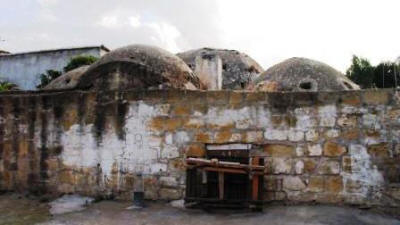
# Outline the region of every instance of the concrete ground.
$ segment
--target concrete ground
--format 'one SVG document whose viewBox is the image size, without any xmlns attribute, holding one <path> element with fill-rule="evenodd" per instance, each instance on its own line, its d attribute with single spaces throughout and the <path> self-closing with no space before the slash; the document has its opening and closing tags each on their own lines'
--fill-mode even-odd
<svg viewBox="0 0 400 225">
<path fill-rule="evenodd" d="M 0 198 L 0 225 L 10 224 L 15 225 L 23 224 L 26 225 L 32 224 L 51 225 L 107 225 L 111 224 L 116 225 L 120 224 L 149 225 L 155 224 L 172 225 L 190 224 L 197 225 L 240 225 L 244 224 L 249 225 L 271 224 L 276 225 L 359 225 L 367 224 L 382 225 L 400 225 L 400 221 L 387 215 L 366 210 L 361 210 L 356 208 L 327 206 L 272 206 L 265 209 L 263 213 L 227 212 L 218 211 L 212 213 L 208 213 L 201 210 L 190 210 L 175 208 L 166 203 L 149 203 L 147 208 L 139 210 L 126 210 L 131 204 L 111 201 L 104 201 L 96 203 L 81 211 L 52 216 L 49 213 L 49 207 L 47 203 L 42 203 L 33 199 L 20 198 L 14 195 L 2 195 Z"/>
</svg>

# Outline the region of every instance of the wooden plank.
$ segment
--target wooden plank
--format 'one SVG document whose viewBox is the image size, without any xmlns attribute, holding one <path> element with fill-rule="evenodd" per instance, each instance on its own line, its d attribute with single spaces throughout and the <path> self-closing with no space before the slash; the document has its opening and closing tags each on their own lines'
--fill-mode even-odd
<svg viewBox="0 0 400 225">
<path fill-rule="evenodd" d="M 247 172 L 243 170 L 237 169 L 218 168 L 216 167 L 205 167 L 203 168 L 199 168 L 207 171 L 216 172 L 221 172 L 237 174 L 247 174 Z"/>
<path fill-rule="evenodd" d="M 252 200 L 258 200 L 259 184 L 259 176 L 255 175 L 253 175 L 252 178 Z M 253 158 L 252 159 L 252 165 L 259 165 L 260 161 L 260 159 L 259 157 L 255 157 Z"/>
<path fill-rule="evenodd" d="M 259 170 L 261 171 L 265 169 L 265 167 L 264 166 L 254 165 L 247 165 L 234 162 L 230 162 L 218 161 L 214 159 L 214 161 L 210 160 L 201 159 L 193 158 L 189 158 L 185 161 L 190 165 L 193 164 L 202 166 L 207 165 L 205 166 L 224 167 L 235 168 L 242 169 L 255 170 Z"/>
<path fill-rule="evenodd" d="M 218 181 L 219 189 L 219 199 L 222 200 L 224 199 L 224 172 L 219 172 L 218 177 L 219 183 Z"/>
</svg>

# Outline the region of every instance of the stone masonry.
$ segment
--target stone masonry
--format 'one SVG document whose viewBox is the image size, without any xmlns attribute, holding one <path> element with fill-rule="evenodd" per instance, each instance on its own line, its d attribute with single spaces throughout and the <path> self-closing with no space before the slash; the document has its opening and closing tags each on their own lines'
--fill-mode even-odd
<svg viewBox="0 0 400 225">
<path fill-rule="evenodd" d="M 192 91 L 165 90 L 161 91 L 63 92 L 17 92 L 0 95 L 0 189 L 6 191 L 27 192 L 54 196 L 65 193 L 74 193 L 105 198 L 131 199 L 133 187 L 139 174 L 143 174 L 146 199 L 178 199 L 184 197 L 186 168 L 185 157 L 204 157 L 206 144 L 242 143 L 257 146 L 257 150 L 251 153 L 263 157 L 266 167 L 266 172 L 263 196 L 266 202 L 279 201 L 291 203 L 308 202 L 347 204 L 400 206 L 400 95 L 392 90 L 382 90 L 306 93 L 275 93 L 224 91 Z"/>
</svg>

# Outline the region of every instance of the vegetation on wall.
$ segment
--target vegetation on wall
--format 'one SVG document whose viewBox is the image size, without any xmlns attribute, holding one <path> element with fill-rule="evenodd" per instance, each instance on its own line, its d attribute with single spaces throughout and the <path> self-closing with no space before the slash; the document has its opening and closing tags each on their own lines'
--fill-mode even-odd
<svg viewBox="0 0 400 225">
<path fill-rule="evenodd" d="M 46 73 L 41 74 L 40 77 L 40 84 L 36 87 L 40 89 L 45 87 L 47 85 L 53 80 L 59 77 L 62 73 L 59 71 L 51 70 L 47 70 Z"/>
<path fill-rule="evenodd" d="M 352 59 L 352 64 L 346 72 L 346 75 L 354 82 L 361 86 L 360 87 L 364 89 L 369 88 L 393 88 L 400 85 L 400 64 L 393 62 L 382 62 L 376 66 L 371 65 L 368 59 L 359 57 L 354 55 Z"/>
<path fill-rule="evenodd" d="M 10 83 L 11 82 L 0 81 L 0 92 L 13 90 L 18 89 L 16 84 Z"/>
<path fill-rule="evenodd" d="M 69 62 L 64 68 L 64 73 L 66 73 L 79 67 L 92 64 L 98 60 L 98 58 L 93 56 L 77 56 L 72 58 Z M 55 79 L 62 75 L 62 71 L 51 70 L 47 70 L 46 73 L 40 75 L 40 84 L 36 86 L 39 89 L 43 88 L 53 81 Z"/>
<path fill-rule="evenodd" d="M 97 57 L 91 56 L 77 56 L 73 58 L 72 58 L 68 64 L 64 68 L 64 72 L 68 72 L 72 70 L 80 67 L 86 65 L 90 65 L 97 61 L 98 59 Z"/>
</svg>

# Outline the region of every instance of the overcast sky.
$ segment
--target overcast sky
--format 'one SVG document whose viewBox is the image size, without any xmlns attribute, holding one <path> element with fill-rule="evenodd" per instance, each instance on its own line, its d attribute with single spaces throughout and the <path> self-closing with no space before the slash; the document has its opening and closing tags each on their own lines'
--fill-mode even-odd
<svg viewBox="0 0 400 225">
<path fill-rule="evenodd" d="M 255 59 L 265 68 L 292 56 L 307 57 L 325 62 L 342 71 L 348 67 L 353 54 L 369 58 L 374 64 L 384 60 L 393 60 L 400 56 L 400 0 L 394 0 L 241 0 L 0 0 L 0 49 L 16 52 L 67 47 L 103 44 L 112 49 L 126 45 L 137 43 L 155 45 L 166 49 L 174 53 L 200 47 L 210 47 L 236 49 L 245 52 Z"/>
</svg>

